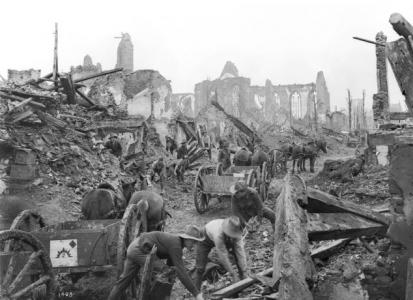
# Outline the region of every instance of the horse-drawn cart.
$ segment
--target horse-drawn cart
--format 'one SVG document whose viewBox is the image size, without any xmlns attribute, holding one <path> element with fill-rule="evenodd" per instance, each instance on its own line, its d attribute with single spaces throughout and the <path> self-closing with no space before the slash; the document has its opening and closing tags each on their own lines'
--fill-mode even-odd
<svg viewBox="0 0 413 300">
<path fill-rule="evenodd" d="M 56 295 L 60 298 L 70 298 L 75 297 L 66 291 L 62 294 L 56 291 L 55 275 L 59 273 L 79 274 L 90 272 L 99 272 L 113 270 L 117 270 L 118 276 L 122 271 L 127 248 L 135 236 L 138 213 L 137 205 L 130 205 L 126 209 L 122 219 L 98 220 L 83 220 L 66 222 L 51 226 L 47 226 L 41 216 L 34 211 L 30 210 L 23 211 L 13 222 L 9 230 L 0 231 L 0 299 L 53 299 Z M 137 296 L 136 282 L 132 283 L 127 292 L 132 296 Z"/>
<path fill-rule="evenodd" d="M 209 202 L 211 198 L 219 198 L 231 196 L 230 187 L 242 179 L 249 187 L 260 189 L 257 185 L 258 179 L 257 171 L 256 167 L 241 167 L 244 169 L 238 171 L 236 168 L 233 173 L 226 173 L 222 174 L 219 165 L 217 167 L 211 166 L 201 166 L 197 172 L 194 184 L 194 199 L 196 210 L 201 214 L 208 210 Z M 234 167 L 237 168 L 242 168 L 240 167 Z"/>
<path fill-rule="evenodd" d="M 264 202 L 266 200 L 267 194 L 268 186 L 271 180 L 270 174 L 268 166 L 265 161 L 262 166 L 239 166 L 231 165 L 228 169 L 224 171 L 220 162 L 216 168 L 216 175 L 221 175 L 232 176 L 235 174 L 244 173 L 250 170 L 254 170 L 253 179 L 250 186 L 256 188 Z"/>
</svg>

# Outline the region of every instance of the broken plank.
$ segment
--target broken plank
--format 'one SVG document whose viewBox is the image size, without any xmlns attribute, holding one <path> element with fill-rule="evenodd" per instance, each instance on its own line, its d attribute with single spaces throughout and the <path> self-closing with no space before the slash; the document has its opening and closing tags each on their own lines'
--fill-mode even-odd
<svg viewBox="0 0 413 300">
<path fill-rule="evenodd" d="M 217 299 L 215 300 L 226 298 L 224 297 L 229 297 L 239 292 L 258 281 L 254 276 L 254 278 L 248 277 L 229 286 L 215 292 L 211 295 L 211 299 Z M 268 276 L 272 274 L 273 270 L 273 268 L 269 268 L 257 274 L 257 275 L 262 276 Z"/>
<path fill-rule="evenodd" d="M 307 227 L 309 239 L 312 241 L 329 240 L 348 238 L 354 238 L 362 236 L 371 236 L 379 233 L 385 235 L 386 228 L 383 224 L 371 221 L 356 215 L 348 213 L 312 213 L 308 215 L 309 221 Z"/>
<path fill-rule="evenodd" d="M 7 120 L 7 122 L 14 123 L 18 122 L 29 117 L 33 114 L 33 111 L 29 110 L 26 110 L 22 112 L 14 115 L 9 119 L 11 120 Z"/>
<path fill-rule="evenodd" d="M 5 93 L 16 95 L 18 96 L 27 98 L 30 97 L 41 99 L 46 99 L 48 100 L 55 101 L 55 99 L 53 97 L 41 94 L 37 94 L 33 93 L 25 92 L 19 90 L 19 91 L 8 88 L 0 88 L 0 92 L 1 91 Z"/>
<path fill-rule="evenodd" d="M 36 112 L 40 120 L 49 125 L 55 126 L 56 127 L 60 129 L 68 129 L 68 124 L 65 122 L 56 118 L 51 115 L 50 114 L 39 111 Z"/>
<path fill-rule="evenodd" d="M 344 239 L 335 240 L 331 241 L 327 241 L 311 251 L 311 255 L 314 260 L 316 258 L 321 259 L 325 259 L 336 253 L 336 252 L 342 248 L 348 243 L 352 240 L 350 238 L 346 238 Z"/>
<path fill-rule="evenodd" d="M 347 212 L 388 226 L 391 222 L 386 217 L 381 214 L 369 209 L 363 207 L 359 205 L 346 201 L 341 200 L 334 196 L 320 190 L 309 187 L 307 188 L 308 200 L 308 205 L 306 208 L 309 213 L 334 213 Z"/>
<path fill-rule="evenodd" d="M 17 96 L 13 95 L 2 92 L 0 92 L 0 97 L 2 97 L 10 100 L 17 101 L 21 102 L 26 100 L 28 98 L 24 98 Z M 44 109 L 47 107 L 41 103 L 31 100 L 29 103 L 29 105 L 34 107 L 36 108 L 40 108 Z"/>
<path fill-rule="evenodd" d="M 260 281 L 254 276 L 253 278 L 249 277 L 247 278 L 232 284 L 224 288 L 214 292 L 211 296 L 211 299 L 217 300 L 222 299 L 226 297 L 230 297 L 235 294 L 245 289 L 255 283 Z M 349 242 L 352 240 L 350 239 L 339 239 L 341 240 L 329 241 L 324 242 L 319 246 L 311 251 L 311 255 L 312 259 L 318 258 L 320 259 L 324 259 L 329 257 L 335 253 Z M 269 276 L 273 273 L 273 268 L 269 268 L 255 275 L 258 276 Z"/>
</svg>

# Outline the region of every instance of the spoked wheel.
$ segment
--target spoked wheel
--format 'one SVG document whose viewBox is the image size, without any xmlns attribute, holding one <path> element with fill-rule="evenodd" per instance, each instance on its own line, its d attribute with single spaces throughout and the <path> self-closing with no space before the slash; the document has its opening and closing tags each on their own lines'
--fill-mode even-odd
<svg viewBox="0 0 413 300">
<path fill-rule="evenodd" d="M 119 234 L 117 248 L 117 263 L 118 277 L 122 274 L 126 257 L 128 247 L 137 235 L 136 228 L 137 226 L 138 208 L 136 204 L 130 204 L 126 209 L 122 219 L 119 226 Z M 129 294 L 135 300 L 137 291 L 136 289 L 137 283 L 135 278 L 127 289 L 126 293 Z"/>
<path fill-rule="evenodd" d="M 262 201 L 265 201 L 267 197 L 267 182 L 269 182 L 269 176 L 267 164 L 268 163 L 264 162 L 261 168 L 261 175 L 260 190 L 260 194 L 262 198 Z"/>
<path fill-rule="evenodd" d="M 150 293 L 149 288 L 150 288 L 149 283 L 150 283 L 153 271 L 153 262 L 155 258 L 157 249 L 155 245 L 154 244 L 151 251 L 147 256 L 144 267 L 143 266 L 142 279 L 139 288 L 137 300 L 143 300 L 148 299 L 150 298 L 149 291 Z"/>
<path fill-rule="evenodd" d="M 255 188 L 259 188 L 259 186 L 257 186 L 258 179 L 257 176 L 257 172 L 255 170 L 251 170 L 247 178 L 246 183 L 249 187 Z"/>
<path fill-rule="evenodd" d="M 0 232 L 0 255 L 2 258 L 2 264 L 0 267 L 0 300 L 23 299 L 54 299 L 56 286 L 51 263 L 50 258 L 41 242 L 34 236 L 31 233 L 19 230 L 6 230 Z M 5 245 L 10 245 L 9 251 L 5 251 Z"/>
<path fill-rule="evenodd" d="M 196 209 L 198 213 L 202 214 L 208 210 L 208 208 L 210 196 L 204 193 L 204 183 L 202 180 L 202 176 L 209 175 L 207 174 L 211 172 L 209 170 L 203 167 L 200 167 L 195 178 L 194 187 L 194 201 Z"/>
<path fill-rule="evenodd" d="M 216 167 L 215 174 L 215 175 L 220 176 L 224 175 L 223 174 L 223 168 L 222 163 L 218 163 Z"/>
<path fill-rule="evenodd" d="M 37 212 L 33 210 L 24 210 L 14 219 L 11 225 L 10 229 L 13 230 L 18 230 L 27 231 L 29 232 L 38 230 L 46 226 L 46 224 L 42 216 Z"/>
</svg>

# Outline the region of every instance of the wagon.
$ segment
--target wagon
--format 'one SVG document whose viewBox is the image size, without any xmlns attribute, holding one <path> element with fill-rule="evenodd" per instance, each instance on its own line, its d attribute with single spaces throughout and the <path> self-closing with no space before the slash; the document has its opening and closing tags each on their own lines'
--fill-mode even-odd
<svg viewBox="0 0 413 300">
<path fill-rule="evenodd" d="M 256 168 L 245 167 L 241 172 L 225 173 L 220 176 L 219 166 L 201 166 L 197 172 L 194 184 L 194 201 L 196 209 L 201 215 L 208 210 L 210 199 L 215 198 L 220 198 L 231 196 L 230 187 L 240 180 L 242 180 L 250 187 L 256 188 L 257 176 Z"/>
<path fill-rule="evenodd" d="M 254 170 L 253 177 L 253 181 L 250 186 L 256 188 L 259 192 L 263 201 L 265 201 L 267 196 L 267 192 L 269 183 L 271 179 L 268 165 L 265 161 L 262 166 L 237 166 L 231 165 L 228 169 L 224 171 L 221 163 L 217 164 L 215 175 L 226 175 L 233 176 L 231 175 L 247 172 L 250 170 Z"/>
<path fill-rule="evenodd" d="M 138 215 L 138 207 L 134 204 L 127 207 L 122 219 L 69 221 L 55 225 L 47 226 L 41 216 L 33 210 L 26 210 L 19 214 L 13 222 L 9 230 L 0 231 L 0 299 L 53 299 L 56 295 L 60 298 L 70 298 L 74 297 L 71 292 L 57 291 L 55 275 L 59 273 L 65 273 L 81 275 L 88 272 L 99 272 L 113 270 L 117 271 L 118 277 L 122 271 L 127 248 L 137 233 L 136 227 Z M 137 289 L 136 282 L 133 282 L 128 289 L 128 294 L 136 297 Z"/>
</svg>

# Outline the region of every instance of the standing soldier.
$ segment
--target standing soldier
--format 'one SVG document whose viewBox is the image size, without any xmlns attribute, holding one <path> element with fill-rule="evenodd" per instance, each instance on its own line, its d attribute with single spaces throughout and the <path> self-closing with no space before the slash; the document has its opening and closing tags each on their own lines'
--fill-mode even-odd
<svg viewBox="0 0 413 300">
<path fill-rule="evenodd" d="M 202 278 L 208 259 L 208 255 L 212 248 L 216 247 L 219 259 L 221 263 L 227 271 L 232 276 L 233 282 L 236 282 L 247 277 L 247 266 L 246 257 L 242 235 L 241 223 L 238 217 L 232 216 L 225 219 L 215 219 L 206 224 L 202 230 L 205 237 L 205 239 L 197 244 L 196 249 L 196 266 L 195 283 L 197 288 L 200 288 L 202 283 Z M 239 274 L 238 276 L 232 266 L 229 257 L 229 253 L 234 254 Z"/>
<path fill-rule="evenodd" d="M 184 140 L 185 141 L 181 142 L 181 146 L 179 148 L 177 152 L 177 159 L 185 159 L 187 155 L 188 152 L 187 147 L 187 142 Z"/>
<path fill-rule="evenodd" d="M 109 149 L 111 150 L 112 154 L 120 158 L 122 154 L 122 147 L 118 139 L 118 136 L 115 134 L 111 134 L 111 135 L 108 142 L 106 142 L 104 146 Z"/>
<path fill-rule="evenodd" d="M 224 171 L 230 167 L 231 166 L 230 153 L 229 149 L 228 148 L 228 142 L 222 139 L 222 140 L 219 141 L 219 147 L 220 147 L 218 155 L 218 162 L 222 164 L 222 167 Z"/>
<path fill-rule="evenodd" d="M 164 182 L 166 179 L 166 167 L 164 162 L 163 157 L 161 157 L 153 163 L 150 171 L 151 181 L 154 181 L 155 175 L 157 175 L 159 176 L 162 193 L 164 192 Z"/>
<path fill-rule="evenodd" d="M 191 251 L 195 243 L 202 242 L 204 238 L 198 228 L 194 226 L 189 226 L 185 233 L 177 235 L 169 233 L 156 231 L 143 233 L 130 244 L 128 248 L 123 271 L 110 294 L 108 300 L 115 300 L 122 299 L 122 295 L 131 282 L 139 273 L 140 268 L 144 266 L 147 257 L 154 245 L 156 248 L 156 258 L 153 263 L 153 267 L 155 271 L 161 270 L 166 266 L 161 260 L 166 258 L 168 266 L 174 266 L 178 277 L 183 284 L 192 294 L 196 300 L 203 300 L 202 294 L 192 281 L 186 270 L 182 259 L 184 247 Z"/>
<path fill-rule="evenodd" d="M 212 155 L 211 148 L 212 148 L 211 139 L 207 132 L 205 131 L 203 134 L 202 141 L 203 139 L 204 148 L 208 149 L 207 150 L 209 159 L 211 159 L 211 153 Z"/>
</svg>

